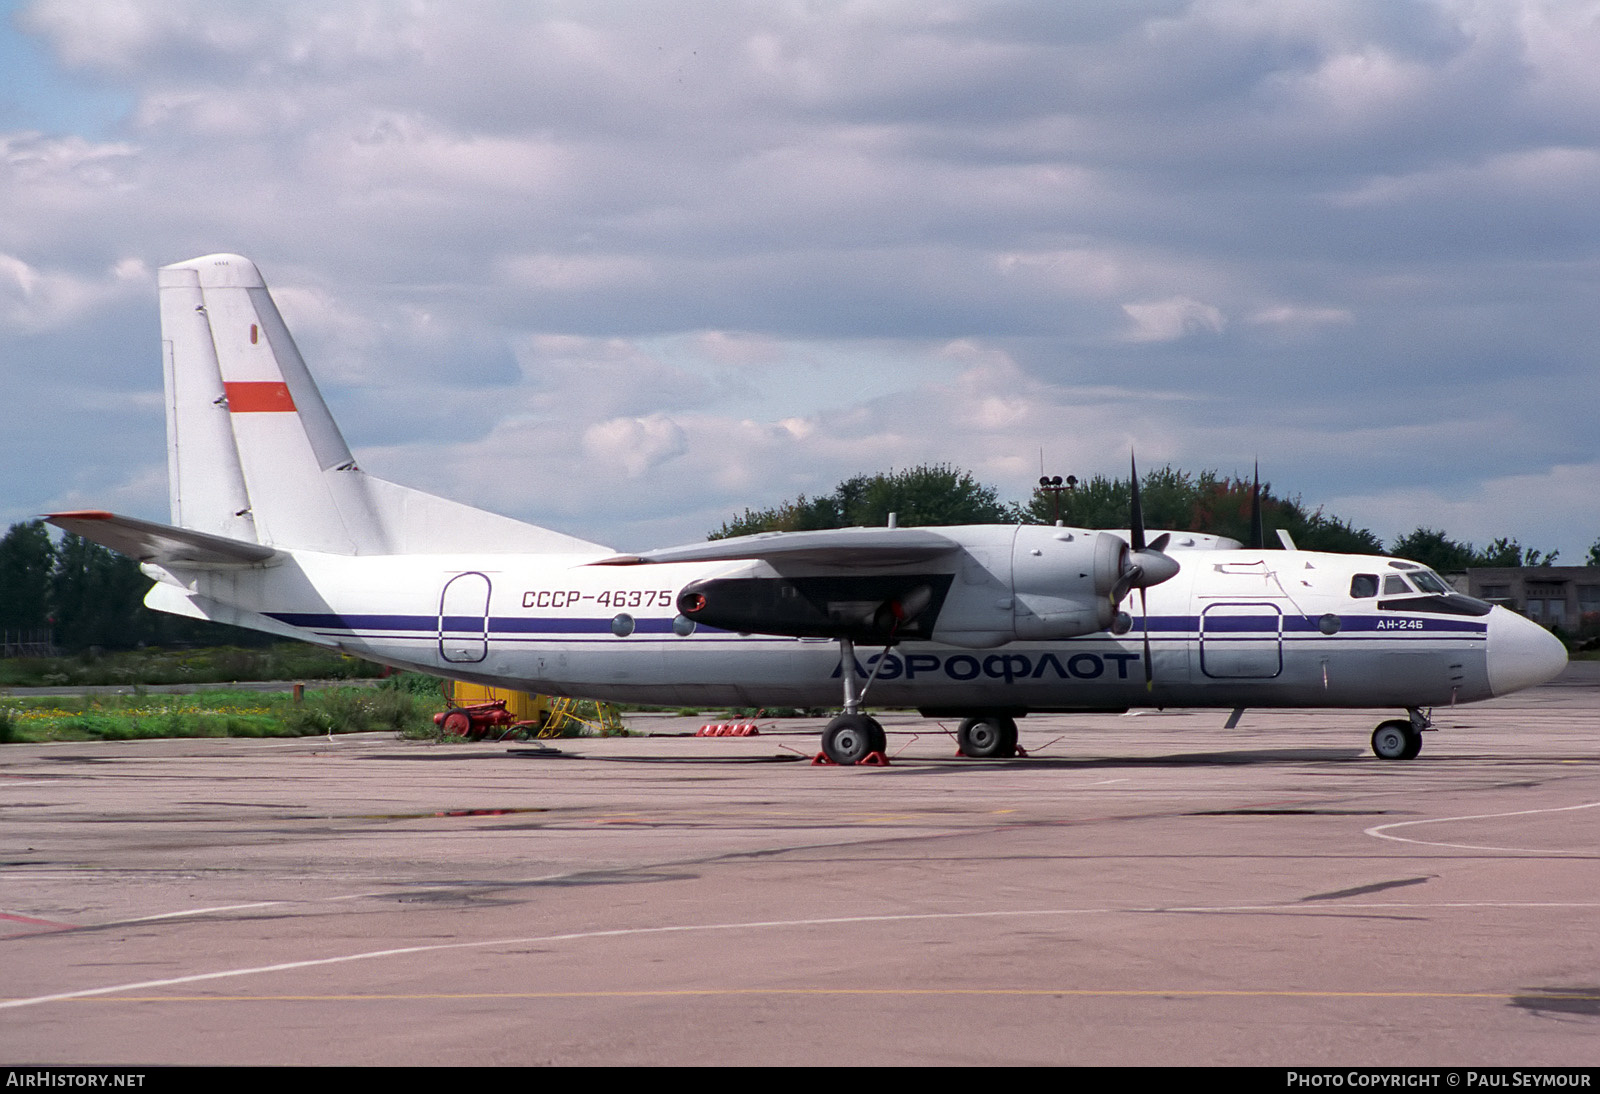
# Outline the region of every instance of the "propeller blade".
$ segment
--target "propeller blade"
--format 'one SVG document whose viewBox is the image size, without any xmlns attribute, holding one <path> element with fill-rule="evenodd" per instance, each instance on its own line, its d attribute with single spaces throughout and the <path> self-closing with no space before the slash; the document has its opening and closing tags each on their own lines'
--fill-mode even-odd
<svg viewBox="0 0 1600 1094">
<path fill-rule="evenodd" d="M 1121 601 L 1136 584 L 1143 575 L 1142 567 L 1136 564 L 1129 564 L 1122 572 L 1111 590 L 1110 597 L 1114 609 L 1119 605 Z"/>
<path fill-rule="evenodd" d="M 1133 455 L 1130 452 L 1130 485 L 1131 489 L 1130 520 L 1131 547 L 1135 553 L 1144 551 L 1146 547 L 1142 511 L 1139 480 Z"/>
<path fill-rule="evenodd" d="M 1120 572 L 1108 591 L 1113 614 L 1117 611 L 1124 597 L 1134 588 L 1141 589 L 1141 598 L 1146 587 L 1164 582 L 1179 571 L 1179 563 L 1163 552 L 1171 538 L 1170 533 L 1163 533 L 1152 542 L 1146 543 L 1140 484 L 1134 453 L 1130 453 L 1130 519 L 1128 551 L 1123 557 Z"/>
<path fill-rule="evenodd" d="M 1153 667 L 1151 655 L 1150 630 L 1145 590 L 1142 586 L 1140 590 L 1141 610 L 1141 627 L 1143 634 L 1143 657 L 1146 687 L 1147 691 L 1153 691 Z"/>
<path fill-rule="evenodd" d="M 1261 509 L 1259 475 L 1259 462 L 1257 459 L 1255 469 L 1252 491 L 1252 499 L 1250 523 L 1250 548 L 1259 550 L 1265 549 L 1264 532 Z"/>
<path fill-rule="evenodd" d="M 1135 457 L 1130 452 L 1130 514 L 1129 543 L 1113 535 L 1101 541 L 1104 547 L 1097 547 L 1096 576 L 1096 591 L 1107 594 L 1110 612 L 1107 618 L 1116 617 L 1122 601 L 1133 588 L 1140 589 L 1142 607 L 1146 588 L 1167 581 L 1179 572 L 1179 563 L 1164 552 L 1171 539 L 1170 533 L 1163 533 L 1150 542 L 1146 542 L 1140 486 Z M 1149 685 L 1149 638 L 1145 636 L 1147 681 Z M 1112 545 L 1116 546 L 1114 554 L 1101 558 Z"/>
</svg>

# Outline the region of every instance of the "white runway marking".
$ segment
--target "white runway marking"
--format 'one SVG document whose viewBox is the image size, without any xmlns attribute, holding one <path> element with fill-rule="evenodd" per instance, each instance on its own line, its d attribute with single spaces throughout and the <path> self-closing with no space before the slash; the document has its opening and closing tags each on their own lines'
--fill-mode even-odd
<svg viewBox="0 0 1600 1094">
<path fill-rule="evenodd" d="M 1600 807 L 1600 801 L 1570 806 L 1544 808 L 1487 814 L 1446 817 L 1390 823 L 1366 829 L 1365 834 L 1378 838 L 1399 842 L 1456 849 L 1535 854 L 1596 854 L 1596 847 L 1568 849 L 1507 847 L 1443 842 L 1411 838 L 1389 834 L 1389 829 L 1462 821 L 1481 820 L 1549 813 L 1566 812 Z"/>
<path fill-rule="evenodd" d="M 406 955 L 481 948 L 638 936 L 859 924 L 1115 914 L 1208 913 L 1212 914 L 1245 912 L 1301 914 L 1322 908 L 1353 909 L 1530 908 L 1597 908 L 1600 902 L 1537 902 L 1355 903 L 1341 901 L 1319 904 L 1120 908 L 1047 909 L 847 916 L 726 923 L 623 928 L 402 947 L 134 982 L 26 998 L 0 1001 L 1 1010 L 187 984 Z"/>
</svg>

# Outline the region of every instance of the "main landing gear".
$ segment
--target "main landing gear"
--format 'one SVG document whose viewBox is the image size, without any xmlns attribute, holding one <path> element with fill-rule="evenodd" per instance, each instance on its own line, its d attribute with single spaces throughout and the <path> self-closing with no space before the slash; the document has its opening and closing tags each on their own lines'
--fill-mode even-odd
<svg viewBox="0 0 1600 1094">
<path fill-rule="evenodd" d="M 861 701 L 865 688 L 858 686 L 853 640 L 842 637 L 839 641 L 844 692 L 844 712 L 832 719 L 824 729 L 821 740 L 823 755 L 834 764 L 851 765 L 877 759 L 883 763 L 887 744 L 886 734 L 880 723 L 861 712 Z"/>
<path fill-rule="evenodd" d="M 848 765 L 859 763 L 875 754 L 882 755 L 887 747 L 886 732 L 876 720 L 866 715 L 846 713 L 836 717 L 827 724 L 822 735 L 822 749 L 827 758 L 835 764 Z"/>
<path fill-rule="evenodd" d="M 1386 760 L 1413 760 L 1420 752 L 1422 744 L 1422 731 L 1432 726 L 1430 716 L 1419 708 L 1410 708 L 1408 720 L 1396 719 L 1382 722 L 1372 734 L 1371 745 L 1374 755 Z"/>
<path fill-rule="evenodd" d="M 864 687 L 858 680 L 853 640 L 841 637 L 840 646 L 845 710 L 826 725 L 821 736 L 822 752 L 828 762 L 840 765 L 878 762 L 886 764 L 887 737 L 881 724 L 861 711 L 862 699 L 873 678 L 869 677 Z M 1014 718 L 1005 714 L 984 714 L 965 718 L 956 733 L 961 756 L 978 759 L 1006 758 L 1027 754 L 1018 746 L 1018 728 Z"/>
<path fill-rule="evenodd" d="M 1002 715 L 984 715 L 965 719 L 957 730 L 957 741 L 961 755 L 972 758 L 1009 758 L 1018 754 L 1018 729 L 1014 718 Z"/>
</svg>

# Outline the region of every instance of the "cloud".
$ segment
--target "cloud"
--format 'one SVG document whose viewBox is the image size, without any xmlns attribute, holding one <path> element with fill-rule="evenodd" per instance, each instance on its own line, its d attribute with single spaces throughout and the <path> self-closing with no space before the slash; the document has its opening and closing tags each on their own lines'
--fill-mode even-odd
<svg viewBox="0 0 1600 1094">
<path fill-rule="evenodd" d="M 647 471 L 684 454 L 688 449 L 687 435 L 679 424 L 663 415 L 656 414 L 645 418 L 616 418 L 591 426 L 584 431 L 582 444 L 585 455 L 596 462 L 602 475 L 607 470 L 619 467 L 631 478 L 638 478 Z"/>
<path fill-rule="evenodd" d="M 192 0 L 34 0 L 0 34 L 25 35 L 86 92 L 132 105 L 107 132 L 88 133 L 36 96 L 0 145 L 0 452 L 9 467 L 0 515 L 36 512 L 42 498 L 95 493 L 165 506 L 143 483 L 161 467 L 162 416 L 140 405 L 160 390 L 152 268 L 199 254 L 235 250 L 257 260 L 365 467 L 629 547 L 702 535 L 732 514 L 890 466 L 949 460 L 1022 496 L 1044 452 L 1052 473 L 1117 473 L 1134 445 L 1141 459 L 1238 471 L 1258 455 L 1279 484 L 1387 521 L 1394 496 L 1483 529 L 1515 496 L 1483 484 L 1545 476 L 1592 463 L 1600 277 L 1600 48 L 1587 7 L 1543 0 L 1331 0 L 1313 5 L 1174 0 L 1121 4 L 776 5 L 672 0 L 650 5 L 285 3 L 251 6 Z M 1594 538 L 1582 505 L 1558 513 L 1508 508 L 1533 528 L 1566 522 L 1561 548 Z M 93 427 L 37 428 L 92 407 Z"/>
<path fill-rule="evenodd" d="M 84 320 L 97 308 L 117 298 L 125 298 L 135 294 L 148 295 L 154 288 L 154 279 L 141 260 L 125 258 L 95 277 L 81 277 L 57 270 L 41 270 L 14 256 L 0 253 L 0 337 L 9 334 L 39 334 Z"/>
<path fill-rule="evenodd" d="M 1452 489 L 1397 487 L 1377 493 L 1330 499 L 1337 511 L 1359 514 L 1359 521 L 1369 524 L 1390 542 L 1420 526 L 1447 529 L 1452 538 L 1484 546 L 1501 537 L 1516 538 L 1524 547 L 1542 550 L 1561 549 L 1560 565 L 1583 565 L 1589 544 L 1600 540 L 1600 496 L 1593 485 L 1600 480 L 1600 460 L 1579 464 L 1562 464 L 1534 473 L 1490 477 Z M 1590 538 L 1574 534 L 1574 528 L 1586 529 Z"/>
<path fill-rule="evenodd" d="M 1122 309 L 1134 323 L 1134 329 L 1126 335 L 1129 340 L 1137 342 L 1165 342 L 1200 334 L 1220 334 L 1226 326 L 1226 321 L 1220 309 L 1183 296 L 1175 296 L 1165 300 L 1123 304 Z"/>
<path fill-rule="evenodd" d="M 1281 304 L 1262 308 L 1247 317 L 1246 322 L 1253 325 L 1288 327 L 1313 327 L 1326 324 L 1342 324 L 1354 322 L 1353 311 L 1347 308 Z"/>
</svg>

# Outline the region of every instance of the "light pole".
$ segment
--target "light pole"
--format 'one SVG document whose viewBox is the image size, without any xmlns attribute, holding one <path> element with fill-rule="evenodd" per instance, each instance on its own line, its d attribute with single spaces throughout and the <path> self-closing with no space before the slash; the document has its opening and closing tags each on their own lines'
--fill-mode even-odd
<svg viewBox="0 0 1600 1094">
<path fill-rule="evenodd" d="M 1064 479 L 1060 476 L 1041 476 L 1039 480 L 1039 490 L 1051 494 L 1053 503 L 1053 521 L 1056 525 L 1061 523 L 1060 512 L 1060 497 L 1063 492 L 1073 490 L 1077 484 L 1076 476 L 1069 475 Z"/>
</svg>

